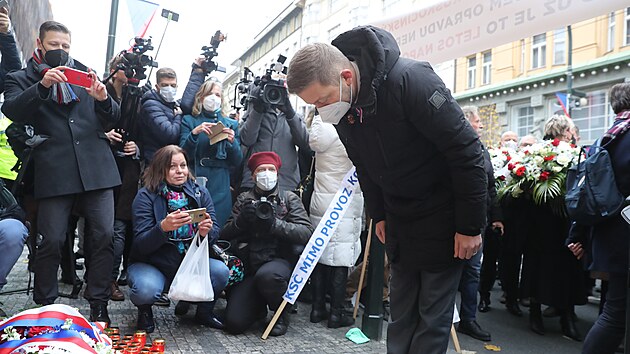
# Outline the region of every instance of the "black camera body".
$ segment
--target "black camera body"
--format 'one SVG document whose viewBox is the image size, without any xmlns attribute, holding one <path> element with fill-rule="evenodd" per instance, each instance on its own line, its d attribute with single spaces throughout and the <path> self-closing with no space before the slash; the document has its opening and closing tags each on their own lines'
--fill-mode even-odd
<svg viewBox="0 0 630 354">
<path fill-rule="evenodd" d="M 267 221 L 275 217 L 275 212 L 273 204 L 265 197 L 262 197 L 258 200 L 251 201 L 255 208 L 255 214 L 258 219 L 263 221 Z"/>
<path fill-rule="evenodd" d="M 139 37 L 134 37 L 134 44 L 131 51 L 123 51 L 121 55 L 123 59 L 117 68 L 123 71 L 128 79 L 128 85 L 132 87 L 138 87 L 139 82 L 147 78 L 145 73 L 147 67 L 158 67 L 158 63 L 151 57 L 145 54 L 146 52 L 155 49 L 152 45 L 151 38 L 146 39 Z M 131 93 L 131 94 L 135 93 L 133 88 Z"/>
<path fill-rule="evenodd" d="M 219 30 L 217 30 L 211 40 L 210 46 L 204 46 L 201 48 L 205 61 L 201 67 L 205 74 L 215 71 L 226 73 L 226 69 L 220 66 L 212 59 L 218 55 L 217 49 L 220 43 L 228 38 Z"/>
<path fill-rule="evenodd" d="M 246 109 L 249 102 L 255 100 L 259 100 L 273 107 L 283 106 L 287 93 L 286 85 L 283 78 L 279 78 L 280 74 L 286 75 L 287 68 L 284 64 L 286 60 L 286 56 L 279 55 L 277 63 L 272 64 L 266 71 L 264 76 L 256 77 L 253 81 L 249 78 L 254 75 L 249 68 L 244 67 L 244 76 L 237 84 L 235 88 L 235 97 L 240 94 L 240 103 L 241 107 L 237 107 L 235 103 L 233 106 L 234 109 Z M 260 89 L 257 95 L 250 94 L 250 84 L 252 83 Z"/>
</svg>

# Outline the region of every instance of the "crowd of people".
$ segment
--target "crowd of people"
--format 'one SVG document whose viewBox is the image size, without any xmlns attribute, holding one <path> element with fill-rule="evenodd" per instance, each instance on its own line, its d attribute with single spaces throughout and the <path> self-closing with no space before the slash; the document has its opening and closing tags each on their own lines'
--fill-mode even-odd
<svg viewBox="0 0 630 354">
<path fill-rule="evenodd" d="M 22 70 L 6 13 L 0 12 L 0 79 L 5 99 L 1 112 L 23 131 L 30 131 L 30 159 L 21 161 L 20 175 L 4 178 L 22 206 L 6 207 L 0 217 L 0 244 L 7 254 L 0 263 L 0 288 L 28 242 L 35 277 L 33 299 L 39 305 L 54 304 L 58 296 L 58 268 L 62 265 L 62 281 L 86 285 L 83 295 L 90 305 L 90 321 L 109 322 L 108 301 L 125 301 L 121 286 L 129 285 L 129 300 L 138 308 L 137 327 L 150 333 L 155 330 L 152 306 L 169 306 L 168 290 L 196 234 L 238 258 L 243 266 L 237 270 L 219 254 L 210 254 L 210 277 L 215 300 L 202 302 L 178 301 L 174 315 L 185 316 L 194 305 L 197 323 L 238 335 L 279 308 L 295 264 L 338 189 L 343 176 L 355 165 L 361 186 L 311 276 L 312 304 L 309 321 L 316 323 L 326 320 L 328 328 L 348 327 L 355 322 L 344 310 L 348 275 L 362 251 L 360 236 L 372 219 L 376 236 L 386 247 L 391 317 L 388 329 L 388 353 L 441 353 L 446 351 L 456 293 L 461 292 L 459 332 L 487 342 L 493 337 L 478 324 L 477 315 L 493 308 L 489 295 L 499 278 L 507 312 L 522 317 L 521 305 L 529 307 L 529 327 L 537 334 L 546 334 L 543 317 L 559 316 L 563 336 L 580 342 L 583 338 L 575 326 L 574 306 L 586 304 L 593 270 L 598 272 L 609 290 L 602 298 L 602 314 L 585 341 L 584 353 L 613 352 L 624 336 L 627 260 L 627 225 L 618 215 L 591 229 L 524 194 L 497 195 L 497 167 L 480 139 L 484 127 L 476 106 L 460 107 L 428 64 L 401 57 L 392 34 L 367 25 L 341 34 L 332 44 L 311 44 L 298 51 L 291 62 L 287 79 L 288 90 L 318 108 L 305 117 L 295 112 L 287 92 L 280 103 L 272 106 L 260 98 L 260 87 L 252 85 L 246 109 L 238 120 L 222 113 L 221 83 L 207 75 L 202 58 L 195 60 L 181 100 L 177 100 L 178 78 L 176 71 L 164 67 L 157 70 L 155 87 L 133 87 L 119 67 L 123 59 L 119 54 L 110 61 L 110 79 L 103 84 L 93 71 L 71 56 L 71 33 L 63 24 L 49 20 L 40 26 L 36 49 Z M 620 84 L 612 88 L 611 99 L 617 118 L 605 137 L 619 188 L 624 195 L 630 194 L 630 162 L 623 152 L 630 139 L 623 134 L 629 128 L 630 84 Z M 579 145 L 579 131 L 568 116 L 554 114 L 545 124 L 542 140 Z M 505 131 L 497 147 L 509 154 L 536 144 L 537 137 Z M 76 218 L 83 219 L 81 256 L 85 257 L 86 272 L 83 281 L 74 274 Z M 70 85 L 64 72 L 68 67 L 90 73 L 90 87 Z M 272 328 L 271 335 L 285 335 L 290 325 L 290 305 Z M 306 198 L 294 192 L 306 176 L 314 177 L 312 196 Z M 222 317 L 213 312 L 217 297 L 224 296 L 228 304 Z M 194 220 L 191 211 L 202 209 L 203 218 Z"/>
</svg>

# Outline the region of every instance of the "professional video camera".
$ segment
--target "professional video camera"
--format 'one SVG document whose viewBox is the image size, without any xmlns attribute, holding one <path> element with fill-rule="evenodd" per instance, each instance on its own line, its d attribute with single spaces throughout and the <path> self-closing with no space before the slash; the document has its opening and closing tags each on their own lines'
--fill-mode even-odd
<svg viewBox="0 0 630 354">
<path fill-rule="evenodd" d="M 134 37 L 134 44 L 131 51 L 125 51 L 121 52 L 122 62 L 117 66 L 116 70 L 122 70 L 128 79 L 128 84 L 133 87 L 138 87 L 139 82 L 147 78 L 145 72 L 147 67 L 158 67 L 158 63 L 151 57 L 145 54 L 146 52 L 154 49 L 151 42 L 151 38 L 146 39 L 139 37 Z"/>
<path fill-rule="evenodd" d="M 217 50 L 218 47 L 221 42 L 227 39 L 227 36 L 223 34 L 220 30 L 217 30 L 211 40 L 210 46 L 202 46 L 202 54 L 205 58 L 205 63 L 201 66 L 205 73 L 210 73 L 214 71 L 217 71 L 225 73 L 226 69 L 217 65 L 212 59 L 218 55 Z"/>
<path fill-rule="evenodd" d="M 265 197 L 261 197 L 260 199 L 252 202 L 255 208 L 255 214 L 258 219 L 265 221 L 270 219 L 274 217 L 274 207 L 270 201 Z"/>
<path fill-rule="evenodd" d="M 260 88 L 260 93 L 254 98 L 250 93 L 250 82 L 251 84 L 250 75 L 254 75 L 248 67 L 244 67 L 244 76 L 237 84 L 235 88 L 235 99 L 238 92 L 241 96 L 240 101 L 241 107 L 237 107 L 235 102 L 233 108 L 238 109 L 242 108 L 247 109 L 248 102 L 258 99 L 265 103 L 274 107 L 283 105 L 285 96 L 287 95 L 284 78 L 287 72 L 287 68 L 284 64 L 286 60 L 286 56 L 279 55 L 277 62 L 270 66 L 262 77 L 257 77 L 253 80 L 253 84 Z"/>
</svg>

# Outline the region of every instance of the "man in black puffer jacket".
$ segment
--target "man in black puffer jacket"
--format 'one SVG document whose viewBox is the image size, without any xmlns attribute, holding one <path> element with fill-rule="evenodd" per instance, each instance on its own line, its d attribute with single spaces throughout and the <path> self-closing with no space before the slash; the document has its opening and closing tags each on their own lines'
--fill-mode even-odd
<svg viewBox="0 0 630 354">
<path fill-rule="evenodd" d="M 313 227 L 300 199 L 294 192 L 278 189 L 278 171 L 281 166 L 280 156 L 273 152 L 257 152 L 252 155 L 247 164 L 256 184 L 252 190 L 241 193 L 234 204 L 232 213 L 221 232 L 220 237 L 231 241 L 234 249 L 242 250 L 238 254 L 243 260 L 246 274 L 244 280 L 229 290 L 225 319 L 226 330 L 233 334 L 241 333 L 266 314 L 267 307 L 274 311 L 278 309 L 288 285 L 288 281 L 301 250 L 308 241 L 313 232 Z M 290 311 L 285 309 L 270 334 L 276 336 L 285 334 L 288 328 Z M 261 203 L 269 203 L 267 208 L 261 207 Z"/>
<path fill-rule="evenodd" d="M 444 353 L 447 349 L 456 292 L 462 270 L 462 259 L 470 259 L 481 247 L 481 231 L 486 221 L 486 205 L 487 183 L 480 141 L 447 88 L 427 63 L 399 57 L 400 51 L 392 35 L 380 29 L 365 25 L 341 34 L 331 44 L 310 44 L 296 53 L 289 67 L 287 80 L 288 88 L 310 104 L 314 104 L 325 122 L 333 123 L 356 169 L 369 213 L 376 223 L 376 235 L 385 245 L 391 264 L 390 304 L 392 321 L 388 327 L 388 353 Z"/>
</svg>

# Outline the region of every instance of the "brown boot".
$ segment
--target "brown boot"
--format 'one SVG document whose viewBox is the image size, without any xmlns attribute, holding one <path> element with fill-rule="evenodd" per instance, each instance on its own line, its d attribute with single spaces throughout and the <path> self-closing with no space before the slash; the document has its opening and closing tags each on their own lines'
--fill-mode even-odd
<svg viewBox="0 0 630 354">
<path fill-rule="evenodd" d="M 113 281 L 111 285 L 111 300 L 114 301 L 124 301 L 125 299 L 124 293 L 121 291 L 116 281 Z"/>
</svg>

